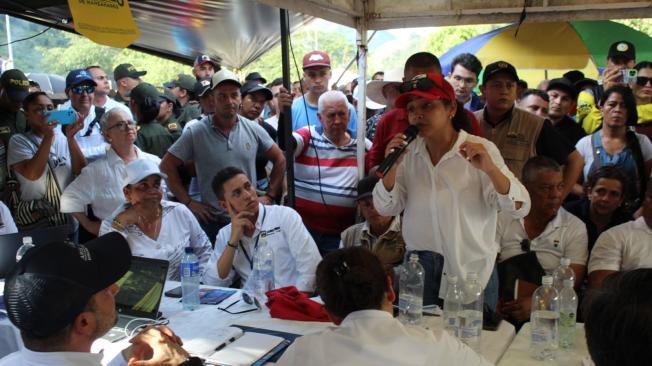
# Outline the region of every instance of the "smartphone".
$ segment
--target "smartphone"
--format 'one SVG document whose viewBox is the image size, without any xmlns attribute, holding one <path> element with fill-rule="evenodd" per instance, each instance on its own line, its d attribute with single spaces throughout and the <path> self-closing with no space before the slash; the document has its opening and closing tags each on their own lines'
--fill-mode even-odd
<svg viewBox="0 0 652 366">
<path fill-rule="evenodd" d="M 182 296 L 182 287 L 180 286 L 177 287 L 172 289 L 165 292 L 164 294 L 166 297 L 177 298 L 181 298 Z"/>
<path fill-rule="evenodd" d="M 53 110 L 44 112 L 44 115 L 48 117 L 47 122 L 52 123 L 56 122 L 60 125 L 66 125 L 75 123 L 77 119 L 77 116 L 74 110 L 70 109 L 64 109 L 62 110 Z"/>
<path fill-rule="evenodd" d="M 623 69 L 622 71 L 621 69 L 623 83 L 628 84 L 632 83 L 636 81 L 638 71 L 635 69 Z"/>
</svg>

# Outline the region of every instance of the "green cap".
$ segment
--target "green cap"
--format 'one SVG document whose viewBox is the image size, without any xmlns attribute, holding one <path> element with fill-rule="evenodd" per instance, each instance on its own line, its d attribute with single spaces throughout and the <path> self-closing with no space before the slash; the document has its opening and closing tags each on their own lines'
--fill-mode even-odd
<svg viewBox="0 0 652 366">
<path fill-rule="evenodd" d="M 157 88 L 152 85 L 148 83 L 141 83 L 130 91 L 129 96 L 134 102 L 140 105 L 145 103 L 148 97 L 149 98 L 154 101 L 159 101 L 161 97 L 161 93 L 157 89 Z"/>
<path fill-rule="evenodd" d="M 175 103 L 179 102 L 177 98 L 168 87 L 158 87 L 159 94 L 161 98 L 165 99 L 170 102 Z"/>
<path fill-rule="evenodd" d="M 196 81 L 196 78 L 190 75 L 186 74 L 178 74 L 177 78 L 171 81 L 172 86 L 173 85 L 192 92 L 194 89 Z"/>
<path fill-rule="evenodd" d="M 125 77 L 138 78 L 148 73 L 145 71 L 138 71 L 132 64 L 124 63 L 126 64 L 121 64 L 117 66 L 114 70 L 113 75 L 114 73 L 114 79 L 117 81 Z"/>
</svg>

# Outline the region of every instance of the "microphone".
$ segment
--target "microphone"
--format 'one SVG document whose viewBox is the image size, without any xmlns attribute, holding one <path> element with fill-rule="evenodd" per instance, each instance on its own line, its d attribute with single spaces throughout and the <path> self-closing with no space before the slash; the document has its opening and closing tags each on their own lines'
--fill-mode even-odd
<svg viewBox="0 0 652 366">
<path fill-rule="evenodd" d="M 403 133 L 406 137 L 406 145 L 396 149 L 390 154 L 386 158 L 376 171 L 375 174 L 378 178 L 383 178 L 388 172 L 392 167 L 410 143 L 415 139 L 419 131 L 417 126 L 411 124 Z"/>
</svg>

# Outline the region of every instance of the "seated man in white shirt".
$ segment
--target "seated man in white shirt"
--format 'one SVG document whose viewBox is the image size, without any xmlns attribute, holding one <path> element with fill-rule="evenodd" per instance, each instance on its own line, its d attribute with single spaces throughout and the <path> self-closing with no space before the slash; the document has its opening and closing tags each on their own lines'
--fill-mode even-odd
<svg viewBox="0 0 652 366">
<path fill-rule="evenodd" d="M 271 246 L 274 256 L 274 270 L 275 288 L 294 286 L 301 291 L 310 292 L 314 290 L 315 269 L 321 259 L 316 244 L 303 224 L 299 213 L 288 207 L 262 204 L 258 201 L 255 188 L 242 170 L 234 167 L 227 167 L 217 173 L 212 183 L 212 188 L 219 201 L 220 207 L 229 213 L 231 223 L 220 230 L 217 236 L 213 254 L 207 265 L 208 268 L 204 276 L 204 282 L 208 284 L 227 286 L 232 284 L 237 273 L 241 278 L 244 285 L 253 268 L 255 251 L 262 233 L 266 234 L 267 245 Z"/>
<path fill-rule="evenodd" d="M 338 327 L 331 328 L 315 334 L 305 335 L 295 340 L 276 365 L 309 365 L 313 366 L 328 365 L 404 365 L 425 365 L 434 364 L 450 366 L 459 365 L 469 366 L 476 365 L 489 365 L 490 363 L 465 345 L 442 330 L 427 330 L 421 327 L 404 325 L 392 316 L 395 297 L 391 278 L 385 272 L 379 259 L 367 249 L 360 247 L 354 247 L 336 251 L 326 256 L 318 266 L 316 275 L 317 291 L 324 303 L 327 314 Z"/>
<path fill-rule="evenodd" d="M 340 248 L 346 248 L 356 246 L 362 246 L 370 250 L 378 256 L 386 270 L 391 270 L 394 266 L 402 263 L 405 252 L 405 242 L 402 235 L 401 226 L 401 216 L 386 216 L 380 215 L 374 207 L 372 192 L 379 178 L 375 176 L 368 176 L 359 181 L 357 187 L 357 204 L 359 211 L 366 221 L 351 226 L 342 232 L 341 239 Z"/>
<path fill-rule="evenodd" d="M 112 233 L 78 246 L 63 242 L 54 242 L 30 248 L 7 277 L 4 288 L 4 296 L 8 318 L 20 331 L 24 347 L 0 360 L 0 366 L 78 365 L 101 366 L 102 353 L 95 354 L 90 352 L 92 343 L 113 327 L 117 319 L 114 296 L 120 290 L 116 282 L 129 270 L 131 263 L 131 253 L 127 243 L 120 234 Z M 157 328 L 148 328 L 130 341 L 132 345 L 121 352 L 110 362 L 109 366 L 128 365 L 201 365 L 199 358 L 190 358 L 187 352 L 181 348 L 179 339 L 165 325 Z"/>
<path fill-rule="evenodd" d="M 628 271 L 640 268 L 652 268 L 652 177 L 648 180 L 645 198 L 642 204 L 642 216 L 636 220 L 616 226 L 602 233 L 596 242 L 590 257 L 588 269 L 589 275 L 589 287 L 594 288 L 601 288 L 603 280 L 608 276 L 619 271 Z"/>
<path fill-rule="evenodd" d="M 588 253 L 588 239 L 586 227 L 580 219 L 569 213 L 561 207 L 564 186 L 561 168 L 557 162 L 544 156 L 536 156 L 528 160 L 524 166 L 522 181 L 529 193 L 531 200 L 531 208 L 529 214 L 523 219 L 515 219 L 507 215 L 499 214 L 496 240 L 500 244 L 499 265 L 499 277 L 501 277 L 501 287 L 512 285 L 504 282 L 507 277 L 503 273 L 501 267 L 507 260 L 521 255 L 526 256 L 532 251 L 536 256 L 535 263 L 521 263 L 524 265 L 539 264 L 543 272 L 550 274 L 559 266 L 562 258 L 569 258 L 571 267 L 575 273 L 575 286 L 577 291 L 585 276 Z M 499 311 L 509 319 L 518 323 L 529 320 L 531 304 L 531 294 L 540 284 L 541 278 L 524 279 L 519 277 L 518 299 L 513 299 L 505 296 L 505 292 L 501 291 L 503 303 L 499 307 Z"/>
</svg>

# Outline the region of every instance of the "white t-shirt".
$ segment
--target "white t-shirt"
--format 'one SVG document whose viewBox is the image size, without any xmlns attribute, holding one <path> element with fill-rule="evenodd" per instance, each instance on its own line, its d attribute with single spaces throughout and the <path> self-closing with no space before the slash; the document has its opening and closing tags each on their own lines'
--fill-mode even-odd
<svg viewBox="0 0 652 366">
<path fill-rule="evenodd" d="M 593 158 L 592 135 L 587 135 L 579 140 L 576 145 L 576 149 L 584 159 L 584 163 L 583 174 L 585 179 L 587 178 L 592 165 L 594 160 Z M 652 160 L 652 143 L 647 136 L 642 134 L 636 133 L 641 149 L 642 156 L 644 161 Z"/>
<path fill-rule="evenodd" d="M 60 134 L 55 134 L 53 143 L 50 149 L 49 159 L 52 166 L 61 190 L 63 190 L 73 179 L 71 163 L 71 158 L 66 137 Z M 40 146 L 43 138 L 30 132 L 23 134 L 17 134 L 11 137 L 9 143 L 9 147 L 7 159 L 7 164 L 11 166 L 25 160 L 33 159 L 38 149 L 34 142 Z M 26 201 L 42 199 L 46 194 L 47 173 L 48 167 L 46 166 L 40 177 L 35 180 L 29 180 L 14 170 L 14 172 L 20 184 L 21 195 L 20 200 Z"/>
<path fill-rule="evenodd" d="M 18 231 L 10 211 L 6 205 L 0 200 L 0 235 L 15 233 L 19 232 Z"/>
<path fill-rule="evenodd" d="M 597 270 L 626 271 L 642 268 L 652 268 L 652 229 L 645 221 L 642 216 L 639 219 L 616 226 L 602 233 L 597 240 L 591 254 L 588 271 L 590 273 Z"/>
<path fill-rule="evenodd" d="M 483 366 L 492 364 L 471 349 L 441 329 L 433 331 L 416 326 L 406 326 L 402 324 L 390 314 L 381 310 L 362 310 L 350 313 L 340 325 L 318 333 L 305 335 L 296 339 L 276 364 L 277 366 L 293 365 L 328 366 L 334 365 L 343 366 L 377 365 L 406 366 L 443 365 L 448 366 Z"/>
<path fill-rule="evenodd" d="M 588 238 L 585 224 L 578 218 L 561 207 L 554 219 L 550 221 L 542 233 L 530 241 L 530 249 L 535 252 L 539 262 L 546 273 L 552 273 L 559 265 L 562 257 L 570 258 L 572 264 L 586 266 L 588 255 Z M 523 219 L 515 219 L 501 213 L 498 221 L 496 238 L 500 245 L 499 262 L 520 254 L 524 253 L 521 248 L 521 242 L 528 237 L 523 224 Z"/>
<path fill-rule="evenodd" d="M 0 366 L 50 366 L 55 365 L 78 366 L 101 366 L 102 354 L 97 354 L 88 352 L 36 352 L 23 348 L 21 350 L 10 354 L 0 360 Z M 117 356 L 105 366 L 126 366 L 127 362 L 120 351 Z"/>
<path fill-rule="evenodd" d="M 130 247 L 133 256 L 161 259 L 169 261 L 168 279 L 180 282 L 179 267 L 186 246 L 193 247 L 195 255 L 199 258 L 200 273 L 204 273 L 206 269 L 206 264 L 213 253 L 210 241 L 190 210 L 183 204 L 162 200 L 161 205 L 163 210 L 160 232 L 156 241 L 143 233 L 137 225 L 128 225 L 123 233 Z M 109 232 L 115 231 L 112 226 L 113 218 L 127 207 L 123 206 L 108 218 L 103 220 L 100 228 L 99 235 L 103 235 Z"/>
</svg>

